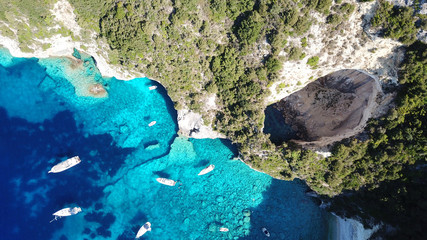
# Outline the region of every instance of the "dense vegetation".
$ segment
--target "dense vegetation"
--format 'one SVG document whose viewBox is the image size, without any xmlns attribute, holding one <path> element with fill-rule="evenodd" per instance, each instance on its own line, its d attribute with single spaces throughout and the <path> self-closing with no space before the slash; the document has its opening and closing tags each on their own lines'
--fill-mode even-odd
<svg viewBox="0 0 427 240">
<path fill-rule="evenodd" d="M 427 106 L 427 44 L 416 42 L 408 48 L 407 57 L 401 69 L 399 80 L 401 84 L 396 102 L 396 107 L 392 109 L 388 115 L 380 119 L 371 121 L 369 128 L 372 138 L 367 142 L 357 142 L 349 146 L 339 145 L 336 153 L 333 158 L 339 169 L 336 180 L 341 179 L 336 184 L 341 184 L 343 188 L 352 189 L 352 184 L 361 182 L 367 185 L 359 191 L 350 191 L 335 198 L 331 209 L 349 216 L 359 215 L 364 219 L 374 218 L 378 221 L 392 225 L 397 230 L 388 238 L 395 239 L 422 239 L 425 234 L 423 226 L 427 226 L 426 216 L 427 212 L 427 183 L 426 179 L 427 133 Z M 349 154 L 346 160 L 340 163 L 339 154 Z"/>
<path fill-rule="evenodd" d="M 399 73 L 399 81 L 398 94 L 393 107 L 386 116 L 370 121 L 366 130 L 362 135 L 347 139 L 335 145 L 331 157 L 323 158 L 308 150 L 302 149 L 297 145 L 290 143 L 277 147 L 274 155 L 267 160 L 254 162 L 255 166 L 288 178 L 296 176 L 305 180 L 311 188 L 319 193 L 330 197 L 323 197 L 326 202 L 332 198 L 331 210 L 348 217 L 354 217 L 359 216 L 368 225 L 380 222 L 393 226 L 395 230 L 390 233 L 385 233 L 383 229 L 376 235 L 394 239 L 421 239 L 425 236 L 423 226 L 427 225 L 425 218 L 427 211 L 427 184 L 426 180 L 427 128 L 426 106 L 427 100 L 427 48 L 425 43 L 415 42 L 416 21 L 421 20 L 419 27 L 423 27 L 424 17 L 412 14 L 413 10 L 409 8 L 391 7 L 386 1 L 381 1 L 377 12 L 371 23 L 383 32 L 384 36 L 400 40 L 406 44 L 412 44 L 407 48 L 406 57 Z M 282 171 L 273 171 L 282 165 Z M 293 172 L 285 171 L 288 166 Z M 287 159 L 285 164 L 282 159 Z"/>
<path fill-rule="evenodd" d="M 348 217 L 360 216 L 368 225 L 380 222 L 391 225 L 395 228 L 392 232 L 381 231 L 376 235 L 394 239 L 422 239 L 425 235 L 423 227 L 427 225 L 425 218 L 427 211 L 427 184 L 426 180 L 427 128 L 426 106 L 427 100 L 427 45 L 420 42 L 415 42 L 415 23 L 419 17 L 413 14 L 412 10 L 408 8 L 391 7 L 388 3 L 382 1 L 375 16 L 372 21 L 373 25 L 382 29 L 384 36 L 397 39 L 407 44 L 411 44 L 407 49 L 406 58 L 401 67 L 399 74 L 399 83 L 398 94 L 395 101 L 395 105 L 386 116 L 371 120 L 364 134 L 341 142 L 335 145 L 332 156 L 325 159 L 319 158 L 309 151 L 283 147 L 282 151 L 286 151 L 290 166 L 295 174 L 305 179 L 312 188 L 320 193 L 332 196 L 339 194 L 332 199 L 331 210 Z"/>
<path fill-rule="evenodd" d="M 414 9 L 410 7 L 395 7 L 390 3 L 384 0 L 381 0 L 378 8 L 376 14 L 372 20 L 372 27 L 379 27 L 383 28 L 383 32 L 384 36 L 390 38 L 401 41 L 405 44 L 409 44 L 413 43 L 416 39 L 416 34 L 417 30 L 415 24 L 416 18 L 414 18 Z"/>
<path fill-rule="evenodd" d="M 425 131 L 426 75 L 425 45 L 418 43 L 411 47 L 407 54 L 407 61 L 402 67 L 399 76 L 400 82 L 399 95 L 396 101 L 396 107 L 391 109 L 389 114 L 379 119 L 371 120 L 364 134 L 355 138 L 347 139 L 335 146 L 331 157 L 324 159 L 309 151 L 290 143 L 270 149 L 268 160 L 254 159 L 251 163 L 255 166 L 273 174 L 277 177 L 287 178 L 298 177 L 306 180 L 310 187 L 321 194 L 332 196 L 339 194 L 344 190 L 357 190 L 361 188 L 372 189 L 378 187 L 381 182 L 399 179 L 405 166 L 413 165 L 418 161 L 425 159 L 426 145 Z M 412 20 L 401 20 L 408 18 L 407 11 L 398 10 L 399 14 L 387 20 L 391 22 L 409 22 L 414 23 L 417 17 L 412 15 Z M 384 28 L 393 26 L 394 31 L 400 32 L 407 25 L 394 25 L 384 22 Z M 377 15 L 373 18 L 373 22 L 378 20 L 384 6 L 388 3 L 381 2 Z M 307 64 L 315 66 L 317 57 L 313 57 L 308 60 Z M 276 166 L 285 166 L 279 171 L 275 171 Z M 284 169 L 287 165 L 291 172 Z"/>
</svg>

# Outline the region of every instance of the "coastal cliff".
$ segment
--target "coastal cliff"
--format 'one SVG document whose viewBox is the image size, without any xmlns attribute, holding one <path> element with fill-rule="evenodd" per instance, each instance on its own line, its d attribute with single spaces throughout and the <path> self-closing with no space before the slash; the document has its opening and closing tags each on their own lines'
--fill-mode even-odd
<svg viewBox="0 0 427 240">
<path fill-rule="evenodd" d="M 377 80 L 361 71 L 347 69 L 335 72 L 320 78 L 298 91 L 283 99 L 274 105 L 277 109 L 281 111 L 285 120 L 297 133 L 300 144 L 311 143 L 321 147 L 354 135 L 361 132 L 366 125 L 367 120 L 371 117 L 371 113 L 376 110 L 378 96 L 382 91 Z"/>
</svg>

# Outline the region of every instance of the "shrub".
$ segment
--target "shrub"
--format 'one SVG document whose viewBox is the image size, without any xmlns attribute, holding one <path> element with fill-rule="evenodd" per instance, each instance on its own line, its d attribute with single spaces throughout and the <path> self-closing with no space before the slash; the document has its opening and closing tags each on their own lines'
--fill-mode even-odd
<svg viewBox="0 0 427 240">
<path fill-rule="evenodd" d="M 308 44 L 307 43 L 307 38 L 305 37 L 301 39 L 301 45 L 304 49 L 305 46 L 306 48 Z"/>
<path fill-rule="evenodd" d="M 319 57 L 318 56 L 314 56 L 310 58 L 309 58 L 307 62 L 307 64 L 311 66 L 312 68 L 316 68 L 319 61 Z"/>
<path fill-rule="evenodd" d="M 355 5 L 349 3 L 345 3 L 340 6 L 339 11 L 344 15 L 342 16 L 346 19 L 348 19 L 350 15 L 354 12 L 355 8 Z"/>
<path fill-rule="evenodd" d="M 301 49 L 297 47 L 292 47 L 290 51 L 288 56 L 288 60 L 296 60 L 300 59 L 301 55 L 302 55 L 302 51 Z"/>
<path fill-rule="evenodd" d="M 298 35 L 300 35 L 306 32 L 310 29 L 311 25 L 311 22 L 309 17 L 307 16 L 300 16 L 294 27 L 295 33 Z"/>
<path fill-rule="evenodd" d="M 324 13 L 328 11 L 332 4 L 332 0 L 319 0 L 318 5 L 317 3 L 316 9 L 319 13 L 320 12 Z"/>
<path fill-rule="evenodd" d="M 340 15 L 336 14 L 332 14 L 328 16 L 326 21 L 328 24 L 335 25 L 339 25 L 337 24 L 341 23 L 342 19 Z"/>
<path fill-rule="evenodd" d="M 283 30 L 280 29 L 276 32 L 272 33 L 270 39 L 270 43 L 273 49 L 273 54 L 276 55 L 283 49 L 287 42 L 286 39 L 286 34 L 283 33 Z"/>
<path fill-rule="evenodd" d="M 284 13 L 284 21 L 287 26 L 291 27 L 295 25 L 295 24 L 298 20 L 298 10 L 297 10 L 293 8 L 286 10 Z"/>
</svg>

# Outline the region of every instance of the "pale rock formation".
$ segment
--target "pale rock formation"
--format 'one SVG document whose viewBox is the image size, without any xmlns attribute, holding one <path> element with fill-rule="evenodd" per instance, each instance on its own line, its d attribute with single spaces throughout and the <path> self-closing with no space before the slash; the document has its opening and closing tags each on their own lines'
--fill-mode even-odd
<svg viewBox="0 0 427 240">
<path fill-rule="evenodd" d="M 186 110 L 178 110 L 178 117 L 179 133 L 182 135 L 193 138 L 227 138 L 223 134 L 216 132 L 209 126 L 205 126 L 201 115 L 200 114 Z"/>
</svg>

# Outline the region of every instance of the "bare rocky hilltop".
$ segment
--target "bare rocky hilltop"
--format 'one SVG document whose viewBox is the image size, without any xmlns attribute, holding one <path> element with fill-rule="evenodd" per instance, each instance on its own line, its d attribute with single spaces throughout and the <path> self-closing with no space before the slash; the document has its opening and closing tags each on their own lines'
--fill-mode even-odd
<svg viewBox="0 0 427 240">
<path fill-rule="evenodd" d="M 296 131 L 301 143 L 311 143 L 317 146 L 323 146 L 356 134 L 362 131 L 367 121 L 377 106 L 376 100 L 379 93 L 381 93 L 381 88 L 375 78 L 359 70 L 348 69 L 344 69 L 322 77 L 308 85 L 299 91 L 294 93 L 275 104 L 276 108 L 281 111 L 286 122 Z"/>
</svg>

